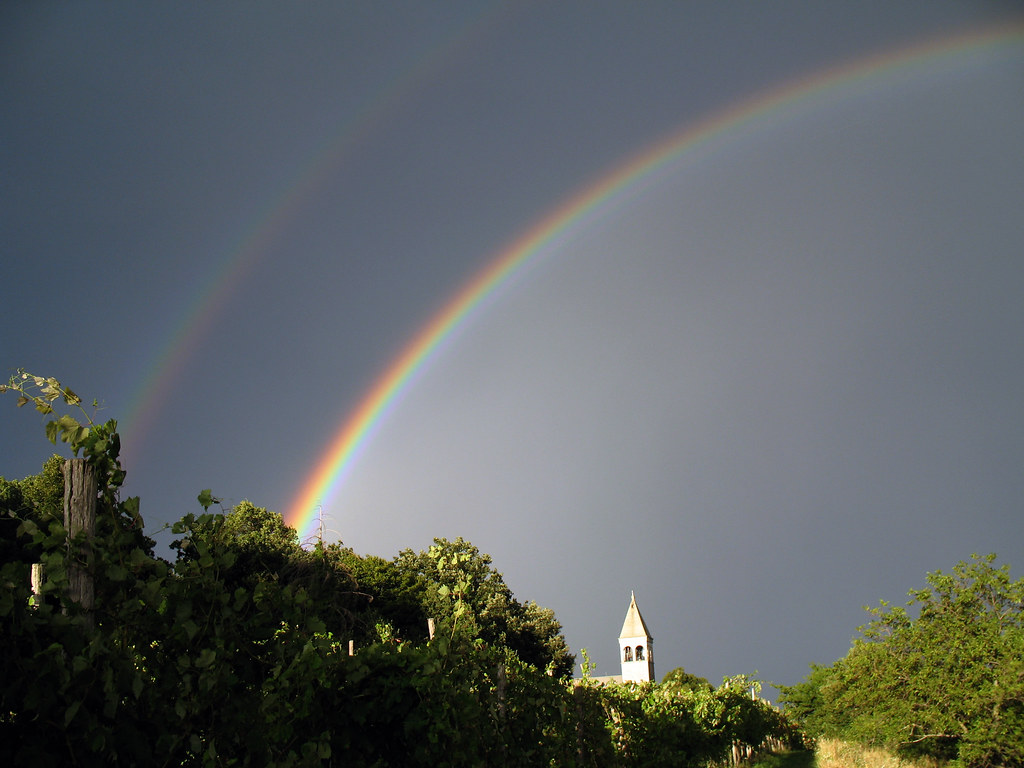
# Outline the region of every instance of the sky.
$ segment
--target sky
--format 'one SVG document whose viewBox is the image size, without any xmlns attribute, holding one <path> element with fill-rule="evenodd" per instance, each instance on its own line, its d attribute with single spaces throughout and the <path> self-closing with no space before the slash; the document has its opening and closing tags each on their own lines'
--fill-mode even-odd
<svg viewBox="0 0 1024 768">
<path fill-rule="evenodd" d="M 169 523 L 200 509 L 195 496 L 207 487 L 228 507 L 245 499 L 283 513 L 309 542 L 322 513 L 324 538 L 382 557 L 462 535 L 490 555 L 517 597 L 554 609 L 574 653 L 586 647 L 600 675 L 618 672 L 616 637 L 633 591 L 652 634 L 658 678 L 678 666 L 714 681 L 742 672 L 787 685 L 844 655 L 869 605 L 895 600 L 973 553 L 996 552 L 1017 579 L 1024 573 L 1024 130 L 1024 4 L 975 0 L 816 2 L 311 2 L 3 4 L 0 14 L 0 212 L 3 379 L 19 368 L 59 379 L 121 424 L 128 494 L 140 496 L 148 532 L 166 547 Z M 32 475 L 52 452 L 37 414 L 15 409 L 13 397 L 0 412 L 0 476 Z"/>
</svg>

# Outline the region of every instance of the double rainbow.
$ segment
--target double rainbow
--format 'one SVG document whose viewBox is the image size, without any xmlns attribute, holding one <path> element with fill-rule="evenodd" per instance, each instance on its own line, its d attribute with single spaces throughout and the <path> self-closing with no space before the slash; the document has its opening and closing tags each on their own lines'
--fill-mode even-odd
<svg viewBox="0 0 1024 768">
<path fill-rule="evenodd" d="M 385 414 L 446 339 L 480 308 L 485 299 L 531 262 L 554 250 L 559 238 L 605 212 L 632 191 L 683 156 L 713 142 L 720 141 L 782 109 L 890 73 L 931 66 L 939 59 L 968 55 L 987 47 L 1024 45 L 1024 24 L 1013 24 L 936 40 L 873 56 L 816 74 L 758 95 L 697 122 L 638 153 L 571 196 L 506 247 L 420 329 L 342 423 L 335 436 L 286 511 L 285 520 L 305 538 L 315 529 L 318 511 L 334 497 Z"/>
</svg>

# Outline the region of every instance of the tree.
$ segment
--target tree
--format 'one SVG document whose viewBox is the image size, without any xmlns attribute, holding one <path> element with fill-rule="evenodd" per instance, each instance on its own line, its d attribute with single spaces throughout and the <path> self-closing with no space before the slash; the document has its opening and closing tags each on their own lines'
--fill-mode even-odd
<svg viewBox="0 0 1024 768">
<path fill-rule="evenodd" d="M 29 563 L 39 561 L 39 548 L 26 549 L 23 542 L 18 542 L 17 529 L 26 519 L 45 529 L 52 522 L 63 522 L 63 499 L 64 483 L 62 469 L 63 459 L 55 454 L 45 462 L 40 473 L 27 477 L 22 480 L 9 481 L 0 476 L 0 562 L 19 561 Z"/>
<path fill-rule="evenodd" d="M 834 735 L 880 745 L 905 753 L 957 759 L 965 766 L 1024 766 L 1024 580 L 1010 581 L 1008 566 L 994 567 L 995 555 L 959 562 L 949 574 L 938 571 L 927 575 L 928 587 L 910 591 L 906 608 L 883 603 L 869 611 L 873 617 L 846 656 L 831 667 L 816 667 L 803 683 L 784 690 L 784 700 L 797 708 L 804 720 L 825 735 Z"/>
<path fill-rule="evenodd" d="M 361 602 L 354 580 L 343 562 L 320 545 L 311 552 L 301 548 L 295 529 L 287 525 L 280 514 L 245 500 L 226 514 L 187 515 L 178 526 L 186 536 L 171 543 L 171 547 L 177 551 L 179 564 L 216 562 L 220 568 L 217 577 L 228 589 L 260 590 L 263 595 L 284 589 L 300 590 L 317 605 L 317 614 L 326 622 L 325 627 L 340 637 L 351 636 L 354 612 L 358 610 Z M 200 501 L 213 499 L 208 490 L 200 494 Z"/>
<path fill-rule="evenodd" d="M 827 711 L 822 689 L 833 673 L 833 667 L 811 663 L 811 671 L 805 679 L 793 686 L 780 686 L 780 702 L 784 705 L 786 714 L 801 728 L 804 733 L 813 738 L 838 733 L 841 729 L 834 723 L 827 720 Z"/>
<path fill-rule="evenodd" d="M 290 559 L 300 556 L 303 552 L 299 544 L 296 531 L 285 524 L 282 517 L 276 513 L 245 500 L 238 504 L 226 515 L 208 514 L 193 518 L 188 537 L 174 541 L 171 546 L 178 552 L 179 559 L 195 558 L 202 540 L 209 546 L 234 550 L 237 563 L 237 571 L 252 575 L 279 572 Z M 201 503 L 210 492 L 204 491 L 200 496 Z"/>
<path fill-rule="evenodd" d="M 352 549 L 331 543 L 324 548 L 326 557 L 336 561 L 350 573 L 355 582 L 355 591 L 364 600 L 357 605 L 355 620 L 355 639 L 358 644 L 371 643 L 380 639 L 380 630 L 384 628 L 395 638 L 416 642 L 426 641 L 428 633 L 427 618 L 434 618 L 426 610 L 426 597 L 432 587 L 422 574 L 399 566 L 395 561 L 372 555 L 358 555 Z"/>
<path fill-rule="evenodd" d="M 48 463 L 41 475 L 18 482 L 0 481 L 0 503 L 15 525 L 7 542 L 25 556 L 0 563 L 0 765 L 228 765 L 290 768 L 321 765 L 332 758 L 353 766 L 697 765 L 720 757 L 736 738 L 754 743 L 773 722 L 747 695 L 745 677 L 732 688 L 676 691 L 667 686 L 577 686 L 564 679 L 573 665 L 553 612 L 514 597 L 488 556 L 464 540 L 437 539 L 425 553 L 404 552 L 391 561 L 357 555 L 337 544 L 302 550 L 293 531 L 273 512 L 245 501 L 226 514 L 188 514 L 172 526 L 177 554 L 174 563 L 155 556 L 143 532 L 138 500 L 118 498 L 123 478 L 115 421 L 99 425 L 56 414 L 46 427 L 51 440 L 63 439 L 96 472 L 98 517 L 88 564 L 98 599 L 88 611 L 66 590 L 68 564 L 75 556 L 57 510 L 59 463 Z M 6 387 L 47 415 L 60 403 L 79 408 L 78 397 L 55 380 L 21 373 Z M 392 629 L 348 652 L 352 613 Z M 423 627 L 426 615 L 440 619 L 440 632 L 430 641 L 410 642 L 392 631 L 403 622 Z M 28 566 L 37 555 L 47 568 L 40 601 L 30 600 Z M 215 501 L 210 491 L 198 494 L 205 511 Z"/>
<path fill-rule="evenodd" d="M 677 691 L 690 690 L 711 690 L 714 686 L 705 678 L 689 673 L 682 667 L 677 667 L 665 675 L 662 681 L 662 685 Z"/>
<path fill-rule="evenodd" d="M 457 630 L 482 639 L 489 644 L 510 648 L 524 661 L 541 669 L 549 667 L 556 676 L 565 677 L 571 674 L 575 661 L 561 633 L 561 626 L 554 617 L 553 612 L 533 604 L 524 605 L 518 601 L 504 581 L 502 574 L 492 567 L 492 558 L 460 537 L 453 541 L 437 537 L 429 549 L 418 553 L 406 548 L 395 559 L 396 565 L 406 572 L 422 578 L 427 585 L 423 598 L 426 615 L 437 619 Z"/>
</svg>

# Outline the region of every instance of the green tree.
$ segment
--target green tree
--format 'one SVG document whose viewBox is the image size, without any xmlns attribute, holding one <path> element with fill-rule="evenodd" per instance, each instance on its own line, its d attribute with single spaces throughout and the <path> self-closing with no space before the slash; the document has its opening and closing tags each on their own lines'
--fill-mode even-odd
<svg viewBox="0 0 1024 768">
<path fill-rule="evenodd" d="M 426 609 L 427 597 L 435 589 L 421 573 L 402 567 L 395 561 L 372 555 L 359 555 L 349 548 L 336 544 L 325 546 L 326 557 L 337 561 L 353 575 L 357 595 L 365 599 L 356 610 L 356 640 L 360 645 L 379 640 L 378 626 L 388 626 L 393 635 L 402 640 L 422 642 L 427 639 L 428 632 L 427 619 L 435 617 Z"/>
<path fill-rule="evenodd" d="M 197 554 L 199 540 L 205 541 L 209 546 L 232 550 L 235 554 L 236 571 L 252 576 L 280 572 L 288 561 L 301 556 L 303 552 L 294 529 L 286 525 L 280 515 L 265 508 L 256 506 L 245 499 L 226 514 L 207 514 L 193 519 L 188 536 L 172 542 L 172 549 L 177 550 L 179 559 L 193 559 Z M 200 496 L 201 503 L 210 492 L 205 491 Z"/>
<path fill-rule="evenodd" d="M 437 537 L 429 549 L 416 553 L 409 549 L 403 550 L 394 560 L 399 568 L 424 580 L 427 585 L 423 599 L 426 614 L 472 637 L 479 637 L 489 644 L 509 648 L 523 661 L 542 669 L 550 668 L 557 677 L 566 677 L 571 674 L 575 661 L 563 637 L 561 627 L 551 611 L 532 604 L 520 604 L 506 584 L 502 575 L 492 565 L 492 558 L 461 537 L 452 541 Z"/>
<path fill-rule="evenodd" d="M 792 686 L 780 686 L 780 701 L 784 706 L 786 714 L 810 737 L 815 738 L 839 733 L 843 729 L 840 725 L 827 719 L 829 712 L 825 705 L 823 688 L 832 678 L 834 668 L 811 663 L 811 671 L 804 680 Z"/>
<path fill-rule="evenodd" d="M 321 545 L 308 552 L 300 546 L 296 530 L 287 525 L 280 514 L 245 500 L 226 514 L 187 515 L 179 527 L 186 536 L 171 543 L 181 565 L 196 561 L 209 562 L 214 559 L 220 566 L 217 578 L 231 589 L 260 590 L 261 594 L 283 589 L 300 590 L 317 605 L 317 613 L 325 623 L 325 627 L 339 637 L 351 637 L 354 614 L 361 602 L 354 580 L 342 561 Z M 207 490 L 200 494 L 200 501 L 213 498 Z"/>
<path fill-rule="evenodd" d="M 55 454 L 45 462 L 40 473 L 19 480 L 9 481 L 0 476 L 0 562 L 18 561 L 25 562 L 39 562 L 39 548 L 26 549 L 24 539 L 19 543 L 17 532 L 20 525 L 26 520 L 46 529 L 51 522 L 63 522 L 63 490 L 64 484 L 62 468 L 64 460 Z"/>
<path fill-rule="evenodd" d="M 691 690 L 710 690 L 714 688 L 708 680 L 702 677 L 689 673 L 682 667 L 677 667 L 665 675 L 662 681 L 662 685 L 667 687 L 676 691 Z"/>
<path fill-rule="evenodd" d="M 828 668 L 815 668 L 803 684 L 784 690 L 785 701 L 795 704 L 803 719 L 826 735 L 834 735 L 888 747 L 904 753 L 958 759 L 964 767 L 1024 766 L 1024 580 L 1011 581 L 1008 566 L 994 567 L 995 554 L 958 563 L 949 574 L 938 571 L 927 575 L 928 587 L 910 591 L 906 608 L 883 603 L 869 611 L 873 617 L 846 656 Z"/>
<path fill-rule="evenodd" d="M 0 482 L 0 505 L 13 524 L 8 543 L 25 557 L 0 562 L 0 765 L 155 765 L 320 766 L 331 760 L 353 766 L 701 765 L 722 757 L 733 740 L 754 743 L 777 724 L 763 704 L 748 698 L 746 677 L 721 687 L 677 690 L 671 686 L 573 684 L 558 675 L 573 664 L 552 611 L 516 600 L 487 556 L 463 540 L 437 539 L 427 552 L 404 552 L 392 561 L 358 556 L 338 544 L 303 550 L 279 515 L 245 501 L 226 514 L 188 514 L 172 526 L 177 554 L 174 563 L 155 556 L 143 529 L 138 500 L 118 497 L 123 480 L 116 424 L 54 413 L 62 404 L 81 411 L 77 396 L 54 379 L 20 373 L 4 388 L 48 416 L 47 436 L 80 452 L 96 473 L 98 517 L 88 565 L 95 580 L 97 603 L 89 616 L 67 595 L 67 560 L 75 555 L 57 512 L 57 462 L 25 481 Z M 392 628 L 371 637 L 349 656 L 350 613 Z M 28 565 L 36 557 L 47 566 L 43 600 L 29 604 Z M 430 641 L 411 635 L 426 615 L 441 619 L 443 629 Z M 393 632 L 402 620 L 410 624 L 409 638 Z M 215 500 L 206 490 L 198 498 L 206 511 Z"/>
</svg>

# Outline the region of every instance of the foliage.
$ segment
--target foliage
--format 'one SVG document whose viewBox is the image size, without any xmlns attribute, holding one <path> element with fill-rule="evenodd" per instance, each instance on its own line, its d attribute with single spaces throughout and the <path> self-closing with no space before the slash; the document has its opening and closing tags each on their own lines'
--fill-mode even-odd
<svg viewBox="0 0 1024 768">
<path fill-rule="evenodd" d="M 20 480 L 9 481 L 0 476 L 0 562 L 17 561 L 27 563 L 38 562 L 41 552 L 36 548 L 27 547 L 27 542 L 18 537 L 18 528 L 24 520 L 29 519 L 37 526 L 48 527 L 51 522 L 63 522 L 63 460 L 55 455 L 46 461 L 40 473 Z"/>
<path fill-rule="evenodd" d="M 62 497 L 58 458 L 47 462 L 41 474 L 21 481 L 0 481 L 0 509 L 4 522 L 0 582 L 0 765 L 207 765 L 314 766 L 337 761 L 353 766 L 512 766 L 701 765 L 720 756 L 736 740 L 760 740 L 781 727 L 777 712 L 746 695 L 747 678 L 721 688 L 574 684 L 562 676 L 572 663 L 553 612 L 515 599 L 488 557 L 464 540 L 438 540 L 424 553 L 403 552 L 392 561 L 359 556 L 337 544 L 305 551 L 278 514 L 244 501 L 225 515 L 207 511 L 216 501 L 209 489 L 198 495 L 203 514 L 187 514 L 173 526 L 175 561 L 158 558 L 143 531 L 138 499 L 119 500 L 122 470 L 115 421 L 101 426 L 54 412 L 57 404 L 81 409 L 78 397 L 58 382 L 20 372 L 5 388 L 50 417 L 46 435 L 69 443 L 92 467 L 98 480 L 96 534 L 88 543 L 97 602 L 88 615 L 67 592 L 70 549 L 58 503 Z M 29 567 L 39 561 L 45 568 L 42 600 L 30 600 Z M 430 612 L 444 629 L 430 641 L 413 629 Z M 347 640 L 362 640 L 351 656 Z"/>
<path fill-rule="evenodd" d="M 783 699 L 814 735 L 835 736 L 899 751 L 903 755 L 922 755 L 945 759 L 957 758 L 963 766 L 1024 766 L 1024 580 L 1010 581 L 1008 566 L 994 567 L 994 554 L 958 563 L 949 574 L 939 571 L 929 574 L 927 588 L 911 590 L 907 608 L 882 603 L 869 611 L 873 617 L 847 655 L 830 667 L 815 667 L 805 681 L 784 691 Z"/>
<path fill-rule="evenodd" d="M 575 661 L 561 633 L 561 626 L 551 611 L 531 602 L 520 603 L 505 583 L 502 574 L 492 567 L 492 558 L 460 537 L 453 541 L 437 537 L 429 549 L 416 553 L 407 548 L 395 558 L 396 567 L 423 582 L 422 600 L 427 614 L 450 628 L 482 639 L 489 644 L 510 648 L 525 662 L 542 669 L 550 668 L 557 677 L 566 677 L 571 674 Z"/>
<path fill-rule="evenodd" d="M 662 685 L 681 691 L 684 690 L 691 690 L 710 689 L 714 687 L 708 680 L 702 677 L 688 673 L 683 667 L 677 667 L 665 675 L 662 681 Z"/>
<path fill-rule="evenodd" d="M 400 567 L 395 561 L 372 555 L 360 556 L 350 549 L 337 544 L 325 546 L 325 555 L 349 571 L 356 583 L 358 592 L 364 599 L 363 607 L 355 615 L 354 637 L 359 646 L 377 640 L 379 626 L 388 626 L 392 636 L 406 641 L 421 642 L 427 641 L 427 619 L 432 618 L 427 609 L 427 596 L 430 591 L 429 583 L 422 575 Z"/>
<path fill-rule="evenodd" d="M 793 686 L 780 686 L 780 701 L 784 704 L 787 715 L 810 737 L 839 732 L 842 726 L 834 719 L 842 718 L 844 713 L 835 712 L 825 706 L 825 700 L 823 692 L 824 686 L 832 680 L 833 668 L 811 663 L 811 671 L 805 679 Z"/>
<path fill-rule="evenodd" d="M 789 725 L 779 712 L 765 702 L 749 695 L 750 678 L 740 676 L 728 679 L 718 688 L 701 686 L 690 688 L 653 684 L 607 684 L 599 687 L 584 681 L 583 685 L 597 692 L 596 699 L 605 712 L 605 727 L 610 738 L 612 759 L 607 754 L 593 764 L 610 764 L 633 766 L 701 766 L 725 760 L 734 743 L 755 749 L 770 737 L 783 738 L 789 735 Z"/>
</svg>

